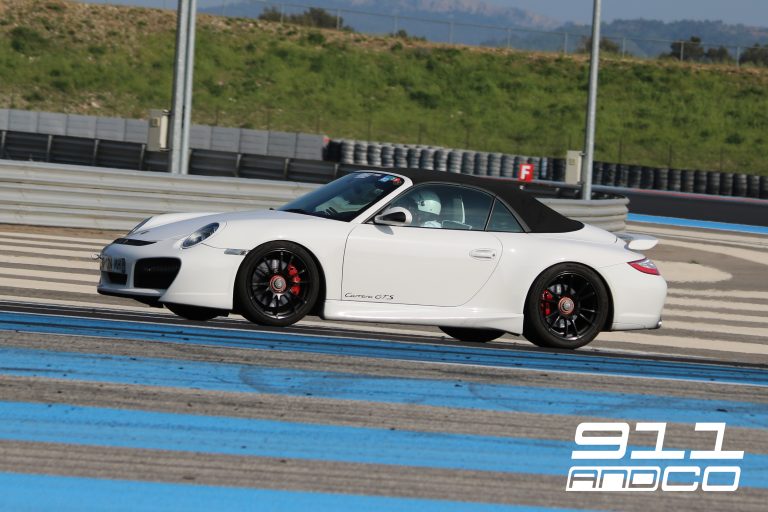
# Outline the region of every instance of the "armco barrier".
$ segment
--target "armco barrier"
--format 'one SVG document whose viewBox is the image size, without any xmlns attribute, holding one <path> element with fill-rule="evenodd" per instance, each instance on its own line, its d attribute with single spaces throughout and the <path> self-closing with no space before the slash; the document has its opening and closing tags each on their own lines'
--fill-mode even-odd
<svg viewBox="0 0 768 512">
<path fill-rule="evenodd" d="M 282 181 L 193 176 L 177 176 L 161 173 L 30 163 L 1 163 L 0 168 L 0 222 L 6 223 L 128 230 L 142 219 L 155 214 L 174 212 L 208 211 L 213 212 L 275 207 L 315 189 L 318 185 Z"/>
<path fill-rule="evenodd" d="M 274 171 L 283 175 L 267 180 L 201 176 L 183 176 L 161 173 L 26 162 L 0 161 L 0 223 L 6 223 L 125 230 L 129 229 L 142 219 L 159 213 L 202 211 L 218 212 L 276 207 L 315 189 L 319 185 L 286 180 L 284 178 L 325 181 L 354 169 L 327 162 L 282 160 L 282 168 Z M 567 216 L 613 231 L 624 231 L 628 199 L 612 197 L 587 201 L 572 199 L 575 189 L 551 184 L 531 184 L 524 187 L 544 202 Z"/>
</svg>

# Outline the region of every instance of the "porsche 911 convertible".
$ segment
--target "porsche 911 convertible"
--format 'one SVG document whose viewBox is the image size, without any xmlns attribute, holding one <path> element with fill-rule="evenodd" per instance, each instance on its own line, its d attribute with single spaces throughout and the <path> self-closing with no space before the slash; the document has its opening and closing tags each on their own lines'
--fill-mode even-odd
<svg viewBox="0 0 768 512">
<path fill-rule="evenodd" d="M 164 306 L 184 318 L 201 321 L 234 312 L 260 325 L 289 326 L 312 312 L 325 319 L 439 326 L 448 335 L 463 341 L 489 342 L 505 333 L 521 334 L 538 346 L 576 349 L 590 342 L 603 330 L 658 329 L 667 286 L 653 262 L 636 251 L 652 248 L 657 241 L 646 237 L 627 240 L 561 215 L 509 181 L 433 171 L 396 170 L 352 172 L 275 210 L 160 215 L 147 219 L 103 249 L 100 256 L 101 275 L 98 293 L 131 298 L 155 306 Z"/>
</svg>

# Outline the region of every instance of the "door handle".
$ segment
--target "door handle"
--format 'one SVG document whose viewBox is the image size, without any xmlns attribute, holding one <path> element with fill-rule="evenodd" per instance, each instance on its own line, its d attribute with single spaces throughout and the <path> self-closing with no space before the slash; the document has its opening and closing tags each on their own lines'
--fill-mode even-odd
<svg viewBox="0 0 768 512">
<path fill-rule="evenodd" d="M 482 260 L 492 260 L 496 258 L 496 249 L 473 249 L 469 254 L 471 258 Z"/>
</svg>

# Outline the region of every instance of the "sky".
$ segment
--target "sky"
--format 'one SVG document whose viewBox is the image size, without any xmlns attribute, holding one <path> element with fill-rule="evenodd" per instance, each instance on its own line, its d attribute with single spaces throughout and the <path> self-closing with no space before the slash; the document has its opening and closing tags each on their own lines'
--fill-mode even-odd
<svg viewBox="0 0 768 512">
<path fill-rule="evenodd" d="M 643 18 L 670 21 L 683 19 L 706 20 L 721 20 L 730 24 L 742 24 L 754 26 L 768 26 L 768 0 L 602 0 L 602 13 L 603 21 L 608 22 L 618 18 L 623 19 Z M 564 22 L 591 23 L 593 0 L 487 0 L 495 4 L 520 8 Z"/>
</svg>

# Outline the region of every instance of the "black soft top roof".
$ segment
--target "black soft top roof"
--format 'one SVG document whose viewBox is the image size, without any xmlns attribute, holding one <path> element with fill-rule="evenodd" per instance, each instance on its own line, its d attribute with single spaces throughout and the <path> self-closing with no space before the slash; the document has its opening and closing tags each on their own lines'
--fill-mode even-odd
<svg viewBox="0 0 768 512">
<path fill-rule="evenodd" d="M 471 186 L 483 189 L 497 197 L 513 209 L 518 216 L 523 220 L 531 232 L 540 233 L 558 233 L 575 231 L 581 229 L 585 224 L 564 216 L 537 200 L 533 195 L 519 188 L 519 183 L 508 179 L 482 177 L 438 171 L 411 169 L 393 169 L 384 172 L 390 172 L 404 176 L 412 180 L 414 184 L 437 182 Z"/>
</svg>

